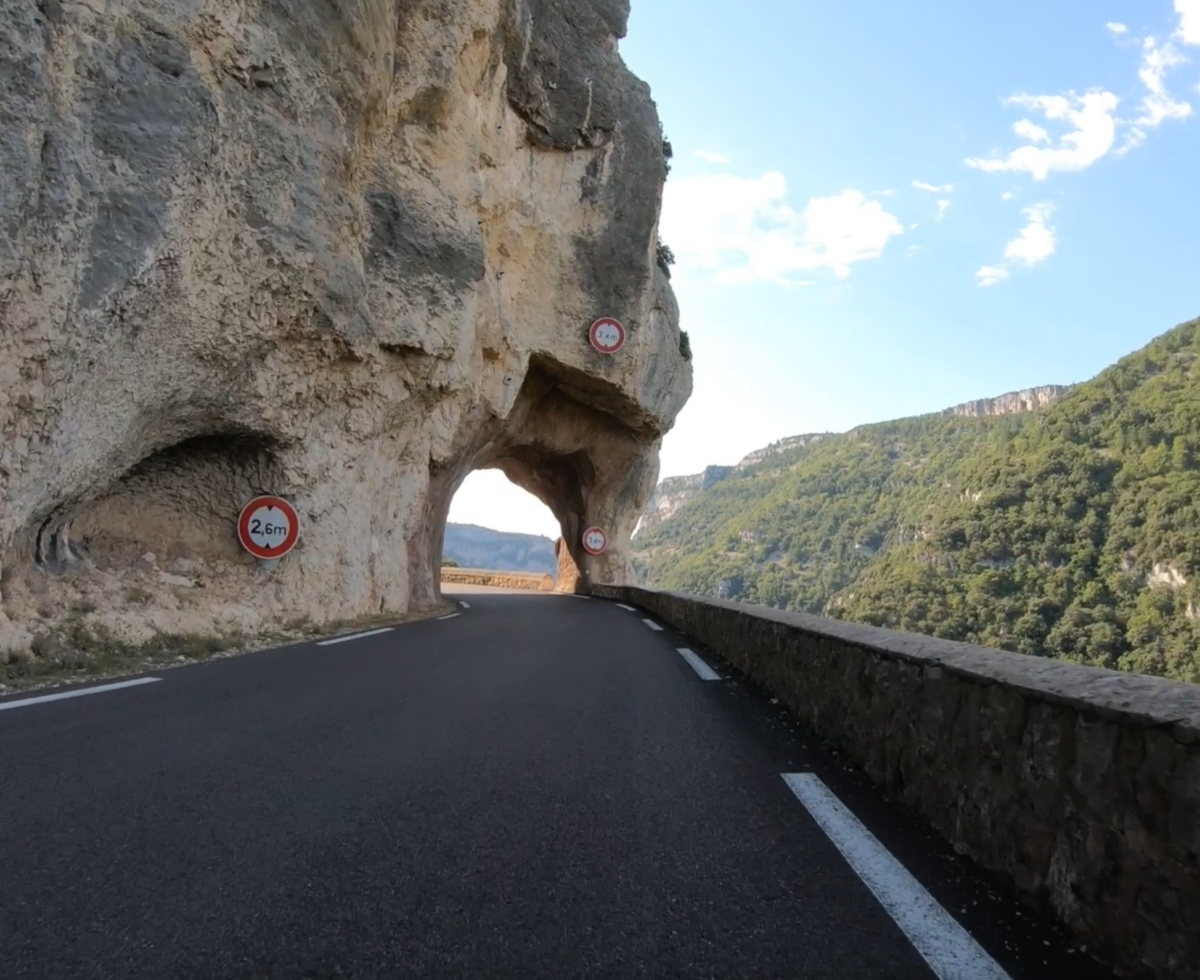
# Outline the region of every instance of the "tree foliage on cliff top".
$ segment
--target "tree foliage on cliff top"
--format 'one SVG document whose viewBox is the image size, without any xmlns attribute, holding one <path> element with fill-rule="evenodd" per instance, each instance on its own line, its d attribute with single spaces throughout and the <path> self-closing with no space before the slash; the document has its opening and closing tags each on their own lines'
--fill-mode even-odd
<svg viewBox="0 0 1200 980">
<path fill-rule="evenodd" d="M 635 538 L 635 562 L 645 582 L 659 587 L 803 611 L 1043 656 L 1200 682 L 1200 319 L 1173 329 L 1041 411 L 1017 416 L 969 418 L 932 415 L 862 427 L 806 446 L 794 447 L 732 474 Z"/>
</svg>

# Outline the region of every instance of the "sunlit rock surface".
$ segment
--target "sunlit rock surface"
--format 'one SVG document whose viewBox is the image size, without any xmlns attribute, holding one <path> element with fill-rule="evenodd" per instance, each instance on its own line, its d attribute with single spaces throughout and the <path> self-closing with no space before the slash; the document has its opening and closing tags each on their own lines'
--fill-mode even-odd
<svg viewBox="0 0 1200 980">
<path fill-rule="evenodd" d="M 662 133 L 647 87 L 627 71 L 616 50 L 629 10 L 621 0 L 268 0 L 264 2 L 0 0 L 0 458 L 0 650 L 25 656 L 31 640 L 80 620 L 135 640 L 158 631 L 253 630 L 299 617 L 319 621 L 420 607 L 435 601 L 443 524 L 453 492 L 472 469 L 496 466 L 550 505 L 586 584 L 627 578 L 629 536 L 658 476 L 658 445 L 692 390 L 673 294 L 654 256 L 664 170 Z M 241 505 L 260 491 L 288 497 L 301 515 L 301 544 L 275 568 L 265 569 L 238 547 L 233 524 Z M 615 356 L 592 350 L 586 328 L 600 315 L 620 318 L 629 341 Z M 592 523 L 606 527 L 612 545 L 600 558 L 583 553 L 579 533 Z"/>
</svg>

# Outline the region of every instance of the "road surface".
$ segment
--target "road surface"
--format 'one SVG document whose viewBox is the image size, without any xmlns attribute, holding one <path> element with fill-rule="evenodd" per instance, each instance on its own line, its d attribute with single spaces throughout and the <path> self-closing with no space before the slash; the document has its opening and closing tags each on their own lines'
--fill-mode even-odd
<svg viewBox="0 0 1200 980">
<path fill-rule="evenodd" d="M 0 978 L 233 980 L 335 978 L 689 978 L 876 980 L 1106 980 L 1062 934 L 1031 915 L 794 726 L 780 707 L 713 657 L 642 612 L 593 598 L 462 589 L 460 613 L 334 643 L 317 642 L 158 672 L 136 684 L 69 698 L 28 702 L 54 691 L 0 698 Z"/>
</svg>

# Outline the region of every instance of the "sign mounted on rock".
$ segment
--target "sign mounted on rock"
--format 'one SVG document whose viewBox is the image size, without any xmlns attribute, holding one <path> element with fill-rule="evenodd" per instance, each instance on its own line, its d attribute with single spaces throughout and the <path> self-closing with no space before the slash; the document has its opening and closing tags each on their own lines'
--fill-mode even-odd
<svg viewBox="0 0 1200 980">
<path fill-rule="evenodd" d="M 616 319 L 605 317 L 594 322 L 589 329 L 589 341 L 594 348 L 602 353 L 611 354 L 616 353 L 624 346 L 627 335 L 624 326 Z"/>
<path fill-rule="evenodd" d="M 584 532 L 582 540 L 582 544 L 584 548 L 589 554 L 596 555 L 602 554 L 606 551 L 608 544 L 608 538 L 606 532 L 602 529 L 598 527 L 591 527 Z"/>
<path fill-rule="evenodd" d="M 264 495 L 251 500 L 241 511 L 237 525 L 238 538 L 244 549 L 260 560 L 271 561 L 281 558 L 293 549 L 297 542 L 299 534 L 299 520 L 296 512 L 290 503 L 276 496 Z"/>
</svg>

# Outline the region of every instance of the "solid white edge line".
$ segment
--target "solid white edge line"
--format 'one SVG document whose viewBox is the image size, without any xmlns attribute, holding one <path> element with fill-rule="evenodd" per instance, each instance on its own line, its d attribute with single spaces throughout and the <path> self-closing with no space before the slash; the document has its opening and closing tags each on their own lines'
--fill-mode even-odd
<svg viewBox="0 0 1200 980">
<path fill-rule="evenodd" d="M 1009 976 L 950 914 L 946 911 L 814 773 L 785 773 L 782 778 L 858 875 L 905 934 L 939 980 L 1012 980 Z"/>
<path fill-rule="evenodd" d="M 438 620 L 441 621 L 450 619 L 455 618 L 462 614 L 459 612 L 454 612 L 449 614 L 437 617 Z"/>
<path fill-rule="evenodd" d="M 707 681 L 720 680 L 720 676 L 692 650 L 688 648 L 677 648 L 677 652 L 681 654 L 685 660 L 694 670 L 700 678 Z"/>
<path fill-rule="evenodd" d="M 621 603 L 617 603 L 618 607 L 626 610 L 631 612 L 636 611 L 635 607 Z"/>
<path fill-rule="evenodd" d="M 157 682 L 163 679 L 158 677 L 147 677 L 137 679 L 58 693 L 5 702 L 0 702 L 0 711 L 18 708 L 36 704 L 101 693 L 136 686 Z"/>
<path fill-rule="evenodd" d="M 393 627 L 387 627 L 370 631 L 319 641 L 316 645 L 321 646 L 332 645 L 377 635 L 392 631 Z"/>
<path fill-rule="evenodd" d="M 652 629 L 656 631 L 662 631 L 663 627 L 655 622 L 649 619 L 643 619 L 643 622 Z"/>
</svg>

